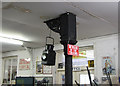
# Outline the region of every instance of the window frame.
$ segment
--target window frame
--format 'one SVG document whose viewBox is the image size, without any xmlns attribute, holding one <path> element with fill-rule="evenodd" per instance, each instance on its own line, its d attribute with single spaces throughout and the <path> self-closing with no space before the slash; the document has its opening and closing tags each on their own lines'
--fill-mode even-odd
<svg viewBox="0 0 120 86">
<path fill-rule="evenodd" d="M 18 73 L 18 56 L 9 56 L 7 57 L 3 57 L 2 60 L 3 65 L 2 66 L 3 71 L 2 72 L 2 84 L 13 84 L 12 81 L 12 74 L 13 70 L 12 72 L 12 64 L 13 66 L 12 62 L 13 64 L 13 59 L 16 59 L 17 61 L 16 68 L 17 66 L 16 71 L 17 71 L 16 76 Z M 5 74 L 5 60 L 10 60 L 10 68 L 11 66 L 10 71 L 10 83 L 6 82 L 8 83 L 4 83 L 3 81 Z"/>
</svg>

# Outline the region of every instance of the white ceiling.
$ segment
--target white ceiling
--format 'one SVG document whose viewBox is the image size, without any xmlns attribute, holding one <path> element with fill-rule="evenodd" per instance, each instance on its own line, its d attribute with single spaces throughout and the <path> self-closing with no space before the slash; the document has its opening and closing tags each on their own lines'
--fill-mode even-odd
<svg viewBox="0 0 120 86">
<path fill-rule="evenodd" d="M 20 1 L 16 0 L 5 0 L 2 2 L 119 2 L 119 0 L 18 0 Z"/>
<path fill-rule="evenodd" d="M 79 40 L 93 37 L 105 35 L 109 34 L 113 34 L 118 32 L 118 3 L 116 2 L 74 2 L 36 2 L 14 2 L 11 4 L 15 7 L 10 7 L 7 6 L 11 3 L 5 2 L 3 4 L 4 9 L 6 6 L 7 8 L 2 10 L 2 32 L 3 34 L 7 34 L 14 37 L 17 36 L 21 36 L 22 38 L 21 40 L 27 41 L 31 43 L 24 42 L 26 46 L 37 47 L 41 47 L 45 45 L 45 37 L 48 36 L 49 32 L 49 30 L 48 28 L 43 22 L 46 20 L 57 17 L 61 14 L 67 12 L 71 12 L 77 15 L 77 40 Z M 23 49 L 21 46 L 17 46 L 8 44 L 3 44 L 2 49 L 3 52 L 12 50 Z M 59 43 L 60 39 L 59 36 L 60 38 L 59 34 L 52 32 L 52 35 L 55 39 L 55 43 Z M 26 13 L 21 10 L 22 9 L 27 9 L 31 11 L 31 13 Z M 94 15 L 94 17 L 90 15 L 90 14 Z"/>
</svg>

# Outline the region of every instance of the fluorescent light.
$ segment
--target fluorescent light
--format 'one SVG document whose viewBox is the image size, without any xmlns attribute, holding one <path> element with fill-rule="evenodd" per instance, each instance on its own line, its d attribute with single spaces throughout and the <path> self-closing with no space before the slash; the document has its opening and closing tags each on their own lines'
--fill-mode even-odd
<svg viewBox="0 0 120 86">
<path fill-rule="evenodd" d="M 29 40 L 22 36 L 17 35 L 13 34 L 15 35 L 11 34 L 13 35 L 9 34 L 6 34 L 0 33 L 0 37 L 8 38 L 21 40 L 28 41 L 29 41 Z"/>
<path fill-rule="evenodd" d="M 23 45 L 23 42 L 21 41 L 12 39 L 0 37 L 0 42 L 3 42 L 13 44 L 19 45 Z"/>
</svg>

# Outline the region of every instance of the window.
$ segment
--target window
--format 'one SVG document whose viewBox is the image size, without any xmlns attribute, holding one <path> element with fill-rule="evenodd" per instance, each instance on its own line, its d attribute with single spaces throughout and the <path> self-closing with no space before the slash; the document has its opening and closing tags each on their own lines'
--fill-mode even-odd
<svg viewBox="0 0 120 86">
<path fill-rule="evenodd" d="M 3 61 L 3 70 L 4 68 L 3 75 L 3 84 L 15 84 L 15 80 L 17 73 L 17 57 L 11 57 L 9 58 L 4 58 Z"/>
<path fill-rule="evenodd" d="M 85 46 L 83 47 L 79 47 L 79 56 L 73 56 L 73 66 L 88 66 L 88 61 L 90 60 L 94 60 L 94 50 L 93 46 Z"/>
<path fill-rule="evenodd" d="M 88 74 L 81 74 L 80 77 L 80 84 L 90 84 L 90 83 L 89 79 Z M 91 79 L 93 82 L 94 78 L 94 74 L 91 74 Z"/>
</svg>

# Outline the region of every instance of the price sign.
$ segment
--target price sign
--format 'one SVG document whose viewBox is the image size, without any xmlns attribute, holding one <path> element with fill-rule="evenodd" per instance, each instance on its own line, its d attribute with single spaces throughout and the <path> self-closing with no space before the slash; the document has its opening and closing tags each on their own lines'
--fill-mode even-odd
<svg viewBox="0 0 120 86">
<path fill-rule="evenodd" d="M 79 46 L 75 46 L 75 45 L 68 44 L 68 50 L 67 48 L 68 54 L 69 55 L 79 56 Z"/>
</svg>

